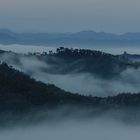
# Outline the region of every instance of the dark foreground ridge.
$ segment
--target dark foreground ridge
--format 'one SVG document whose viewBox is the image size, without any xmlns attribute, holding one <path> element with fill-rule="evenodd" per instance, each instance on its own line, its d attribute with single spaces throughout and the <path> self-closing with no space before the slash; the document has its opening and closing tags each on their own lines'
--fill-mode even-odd
<svg viewBox="0 0 140 140">
<path fill-rule="evenodd" d="M 58 117 L 62 119 L 64 116 L 68 116 L 78 114 L 79 117 L 82 117 L 81 110 L 85 116 L 88 112 L 91 118 L 96 116 L 113 110 L 115 113 L 119 110 L 122 111 L 116 114 L 120 116 L 125 112 L 125 116 L 129 121 L 128 116 L 134 120 L 140 116 L 139 112 L 140 102 L 140 94 L 121 94 L 116 96 L 108 97 L 99 97 L 85 96 L 77 94 L 73 94 L 65 91 L 59 88 L 54 85 L 46 84 L 31 78 L 27 75 L 21 72 L 16 70 L 10 66 L 3 62 L 0 66 L 0 122 L 1 126 L 5 125 L 9 127 L 9 124 L 13 125 L 13 124 L 23 121 L 25 124 L 26 120 L 28 123 L 42 121 L 47 119 L 48 120 L 54 117 L 58 119 Z M 41 111 L 45 111 L 45 115 L 41 116 Z M 64 114 L 61 115 L 61 111 L 65 108 Z M 53 115 L 51 114 L 48 112 L 54 112 Z M 130 112 L 127 110 L 131 110 Z"/>
<path fill-rule="evenodd" d="M 0 64 L 0 112 L 12 111 L 19 112 L 23 112 L 29 110 L 33 108 L 44 107 L 53 109 L 54 108 L 66 105 L 78 106 L 85 107 L 89 107 L 93 108 L 97 107 L 104 108 L 104 109 L 111 108 L 132 107 L 136 107 L 140 106 L 140 94 L 121 94 L 117 96 L 108 97 L 100 98 L 102 97 L 97 97 L 85 96 L 77 94 L 73 94 L 60 89 L 53 85 L 47 84 L 47 85 L 41 82 L 37 81 L 36 81 L 23 73 L 16 70 L 10 67 L 5 63 Z"/>
</svg>

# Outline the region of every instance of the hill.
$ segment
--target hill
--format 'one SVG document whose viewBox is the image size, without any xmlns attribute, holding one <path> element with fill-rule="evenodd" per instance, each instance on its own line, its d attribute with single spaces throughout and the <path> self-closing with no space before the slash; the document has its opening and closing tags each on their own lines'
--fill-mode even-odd
<svg viewBox="0 0 140 140">
<path fill-rule="evenodd" d="M 3 61 L 18 68 L 23 69 L 26 67 L 27 63 L 34 63 L 33 61 L 37 62 L 35 63 L 37 68 L 45 73 L 54 74 L 72 74 L 85 73 L 89 73 L 94 76 L 96 76 L 102 78 L 108 79 L 116 77 L 119 77 L 120 73 L 124 71 L 129 68 L 135 69 L 139 69 L 140 64 L 137 60 L 136 63 L 134 60 L 135 56 L 126 54 L 120 55 L 114 55 L 106 53 L 100 51 L 85 49 L 74 49 L 61 47 L 56 49 L 56 52 L 53 53 L 52 51 L 48 52 L 38 53 L 30 53 L 27 55 L 19 54 L 11 52 L 0 51 L 0 57 L 1 61 Z M 28 67 L 27 74 L 31 74 L 33 70 L 29 70 L 29 68 Z M 137 59 L 138 61 L 138 56 L 137 55 Z M 39 65 L 36 64 L 40 63 L 39 64 Z"/>
<path fill-rule="evenodd" d="M 62 108 L 68 106 L 72 108 L 72 114 L 75 109 L 76 108 L 80 108 L 78 109 L 81 113 L 82 110 L 91 110 L 92 112 L 92 116 L 105 112 L 109 110 L 119 110 L 127 108 L 128 109 L 134 108 L 136 111 L 140 106 L 140 94 L 121 94 L 116 96 L 108 97 L 103 97 L 105 98 L 98 97 L 84 96 L 77 94 L 73 94 L 60 89 L 52 85 L 41 83 L 43 82 L 36 81 L 23 73 L 16 70 L 10 67 L 5 63 L 0 64 L 0 106 L 1 122 L 5 123 L 5 120 L 7 123 L 7 118 L 11 120 L 12 119 L 10 114 L 13 113 L 12 117 L 15 116 L 19 115 L 20 117 L 18 119 L 32 114 L 32 112 L 40 111 L 44 109 L 50 111 L 48 110 L 54 111 L 58 108 Z M 3 117 L 4 114 L 4 119 Z"/>
<path fill-rule="evenodd" d="M 100 45 L 104 46 L 113 45 L 139 45 L 140 43 L 140 33 L 129 33 L 118 35 L 109 33 L 101 32 L 87 31 L 83 31 L 75 33 L 15 33 L 7 29 L 1 29 L 0 32 L 0 44 L 12 44 L 37 45 L 57 45 L 55 46 L 62 45 L 66 45 L 64 46 L 71 45 L 81 45 L 79 46 L 86 45 Z"/>
</svg>

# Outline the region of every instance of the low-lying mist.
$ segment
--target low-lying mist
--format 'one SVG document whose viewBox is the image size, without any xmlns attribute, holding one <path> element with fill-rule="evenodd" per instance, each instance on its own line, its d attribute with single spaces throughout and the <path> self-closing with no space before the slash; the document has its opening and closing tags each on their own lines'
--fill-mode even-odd
<svg viewBox="0 0 140 140">
<path fill-rule="evenodd" d="M 90 119 L 79 121 L 69 120 L 60 122 L 39 124 L 35 126 L 31 126 L 17 127 L 10 129 L 1 130 L 0 133 L 0 139 L 5 140 L 40 140 L 47 140 L 45 139 L 52 140 L 94 140 L 139 140 L 140 136 L 140 126 L 138 125 L 129 125 L 119 122 L 113 120 L 109 120 L 104 118 L 97 118 L 99 119 L 90 120 Z"/>
<path fill-rule="evenodd" d="M 100 96 L 104 96 L 115 95 L 121 93 L 128 93 L 126 92 L 136 93 L 140 91 L 140 85 L 139 87 L 140 77 L 138 76 L 140 73 L 140 69 L 135 69 L 129 68 L 122 72 L 121 73 L 119 77 L 111 79 L 104 79 L 100 78 L 93 74 L 89 73 L 83 73 L 63 74 L 51 74 L 43 70 L 51 67 L 51 65 L 50 65 L 45 62 L 40 60 L 35 57 L 25 57 L 24 55 L 17 58 L 12 54 L 11 53 L 0 56 L 0 59 L 5 62 L 17 69 L 24 72 L 34 78 L 43 82 L 48 83 L 54 84 L 59 87 L 67 91 L 74 92 L 72 93 L 77 93 L 87 95 Z"/>
<path fill-rule="evenodd" d="M 83 45 L 83 47 L 81 44 L 76 46 L 70 45 L 65 45 L 65 47 L 72 48 L 70 47 L 75 48 L 79 48 L 92 49 L 102 51 L 107 53 L 116 54 L 114 55 L 118 54 L 122 54 L 125 50 L 126 51 L 129 53 L 134 54 L 138 54 L 136 53 L 140 54 L 140 50 L 139 46 L 124 46 L 114 45 L 107 47 L 109 46 L 98 46 L 94 45 L 90 46 L 91 45 L 85 45 L 87 46 Z M 1 45 L 0 43 L 0 50 L 11 51 L 13 52 L 27 54 L 29 52 L 40 52 L 52 50 L 55 52 L 56 48 L 60 46 L 55 45 L 51 46 L 40 46 L 24 45 L 15 44 L 13 45 Z"/>
</svg>

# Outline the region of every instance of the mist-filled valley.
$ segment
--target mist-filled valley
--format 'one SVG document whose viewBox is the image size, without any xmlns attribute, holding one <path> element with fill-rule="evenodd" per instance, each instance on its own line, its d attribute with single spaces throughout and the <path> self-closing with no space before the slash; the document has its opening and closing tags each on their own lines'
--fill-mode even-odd
<svg viewBox="0 0 140 140">
<path fill-rule="evenodd" d="M 140 78 L 137 76 L 140 74 L 139 63 L 139 56 L 137 59 L 138 61 L 136 61 L 135 56 L 131 55 L 127 57 L 135 57 L 131 59 L 135 59 L 133 63 L 128 61 L 123 54 L 119 56 L 120 55 L 112 55 L 107 53 L 99 52 L 99 56 L 97 54 L 97 58 L 90 56 L 89 57 L 85 56 L 75 57 L 55 56 L 48 54 L 49 50 L 45 52 L 31 53 L 27 54 L 8 52 L 0 52 L 0 58 L 2 62 L 6 62 L 9 65 L 29 75 L 34 78 L 43 82 L 48 83 L 54 84 L 59 87 L 67 91 L 68 91 L 85 95 L 100 96 L 107 96 L 116 95 L 120 93 L 126 93 L 130 92 L 132 93 L 136 93 L 140 91 L 140 85 L 139 87 Z"/>
<path fill-rule="evenodd" d="M 83 140 L 87 139 L 90 140 L 94 139 L 99 140 L 122 140 L 127 139 L 125 140 L 130 140 L 134 139 L 135 140 L 139 140 L 140 134 L 139 135 L 140 128 L 139 126 L 125 125 L 119 122 L 114 121 L 110 120 L 100 119 L 94 119 L 96 120 L 78 121 L 70 121 L 72 120 L 60 122 L 58 123 L 37 125 L 38 126 L 23 127 L 25 128 L 16 127 L 13 129 L 2 131 L 1 130 L 0 137 L 3 140 L 19 140 L 17 139 L 26 140 L 24 139 L 31 140 L 29 139 L 37 140 L 41 139 L 42 140 L 47 140 L 45 139 L 54 140 L 78 140 Z"/>
<path fill-rule="evenodd" d="M 139 132 L 140 128 L 140 113 L 139 109 L 140 105 L 140 89 L 139 84 L 140 80 L 139 76 L 140 72 L 140 55 L 123 52 L 120 54 L 113 54 L 91 49 L 85 49 L 59 47 L 51 49 L 44 50 L 41 47 L 41 52 L 35 51 L 27 53 L 22 50 L 21 52 L 16 52 L 8 50 L 1 50 L 0 53 L 0 116 L 0 139 L 6 140 L 31 139 L 37 140 L 39 139 L 43 140 L 47 139 L 52 140 L 58 139 L 59 140 L 82 140 L 86 139 L 90 140 L 94 139 L 101 140 L 116 140 L 132 140 L 130 139 L 138 140 L 140 136 Z"/>
</svg>

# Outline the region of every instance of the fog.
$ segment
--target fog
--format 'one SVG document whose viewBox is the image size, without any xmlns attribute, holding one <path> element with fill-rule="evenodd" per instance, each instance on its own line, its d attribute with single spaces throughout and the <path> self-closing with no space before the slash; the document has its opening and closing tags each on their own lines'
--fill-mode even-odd
<svg viewBox="0 0 140 140">
<path fill-rule="evenodd" d="M 57 75 L 47 74 L 43 72 L 37 71 L 33 74 L 32 75 L 35 79 L 48 83 L 48 82 L 54 84 L 59 87 L 67 91 L 74 92 L 72 93 L 77 93 L 85 95 L 101 96 L 105 96 L 116 95 L 120 93 L 127 93 L 129 92 L 134 93 L 138 93 L 140 90 L 139 81 L 140 83 L 140 77 L 137 75 L 140 75 L 140 70 L 134 70 L 130 69 L 125 71 L 121 74 L 121 77 L 117 79 L 107 80 L 102 79 L 98 78 L 93 75 L 85 73 L 79 74 L 60 75 Z"/>
<path fill-rule="evenodd" d="M 54 123 L 50 123 L 46 124 L 46 123 L 35 126 L 17 127 L 11 129 L 5 130 L 1 130 L 0 133 L 0 139 L 5 140 L 40 140 L 47 140 L 45 139 L 52 140 L 100 140 L 139 140 L 140 136 L 140 132 L 139 134 L 140 129 L 139 125 L 129 125 L 125 124 L 112 120 L 108 120 L 104 118 L 97 118 L 99 119 L 89 120 L 76 121 L 74 120 L 69 120 L 61 122 Z"/>
</svg>

